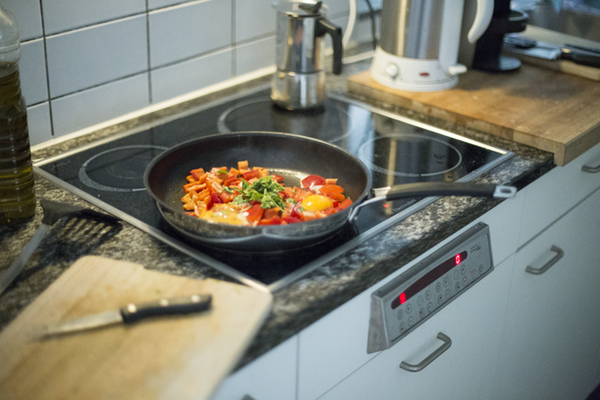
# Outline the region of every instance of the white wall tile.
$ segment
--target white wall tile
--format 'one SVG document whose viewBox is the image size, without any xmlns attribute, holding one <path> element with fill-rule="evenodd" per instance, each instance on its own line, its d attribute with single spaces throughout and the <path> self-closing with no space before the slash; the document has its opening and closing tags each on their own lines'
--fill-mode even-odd
<svg viewBox="0 0 600 400">
<path fill-rule="evenodd" d="M 196 0 L 148 0 L 148 7 L 151 11 L 152 10 L 159 8 L 170 6 L 187 2 L 194 1 Z"/>
<path fill-rule="evenodd" d="M 27 108 L 28 119 L 28 123 L 30 142 L 31 146 L 39 144 L 51 139 L 52 135 L 51 122 L 50 118 L 49 103 L 47 102 Z"/>
<path fill-rule="evenodd" d="M 41 13 L 39 0 L 2 0 L 0 5 L 11 13 L 16 18 L 21 41 L 42 37 L 43 33 L 42 30 Z"/>
<path fill-rule="evenodd" d="M 148 83 L 148 73 L 138 75 L 99 86 L 54 100 L 52 100 L 52 113 L 54 129 L 54 136 L 60 136 L 112 119 L 148 106 L 149 102 Z"/>
<path fill-rule="evenodd" d="M 52 98 L 84 89 L 147 70 L 147 47 L 146 20 L 145 16 L 137 16 L 74 31 L 49 37 L 46 42 L 47 48 L 48 71 L 50 86 L 50 94 Z"/>
<path fill-rule="evenodd" d="M 348 13 L 350 8 L 349 0 L 324 0 L 323 2 L 328 8 L 327 13 L 327 17 L 335 17 L 339 16 L 338 14 Z M 359 2 L 359 0 L 356 1 Z"/>
<path fill-rule="evenodd" d="M 269 34 L 275 34 L 276 26 L 276 12 L 272 5 L 272 0 L 235 0 L 235 22 L 236 20 L 235 30 L 236 42 L 248 40 L 257 37 Z"/>
<path fill-rule="evenodd" d="M 150 31 L 150 55 L 152 68 L 187 59 L 209 51 L 230 45 L 232 41 L 231 33 L 232 11 L 231 0 L 213 0 L 207 1 L 187 3 L 177 6 L 159 10 L 150 13 L 149 21 Z"/>
<path fill-rule="evenodd" d="M 26 101 L 27 105 L 33 104 L 48 100 L 47 80 L 45 64 L 44 44 L 42 39 L 38 39 L 22 43 L 21 48 L 21 58 L 19 64 L 22 93 Z"/>
<path fill-rule="evenodd" d="M 136 14 L 145 12 L 146 8 L 145 0 L 104 0 L 100 1 L 96 0 L 59 0 L 42 0 L 43 9 L 44 25 L 46 35 L 65 31 Z"/>
<path fill-rule="evenodd" d="M 240 46 L 236 46 L 236 75 L 241 75 L 266 67 L 270 66 L 275 64 L 275 35 L 261 40 L 245 44 Z"/>
<path fill-rule="evenodd" d="M 196 90 L 200 89 L 225 80 L 232 78 L 232 49 L 230 48 L 213 54 L 164 67 L 156 69 L 151 72 L 152 102 L 157 103 Z"/>
</svg>

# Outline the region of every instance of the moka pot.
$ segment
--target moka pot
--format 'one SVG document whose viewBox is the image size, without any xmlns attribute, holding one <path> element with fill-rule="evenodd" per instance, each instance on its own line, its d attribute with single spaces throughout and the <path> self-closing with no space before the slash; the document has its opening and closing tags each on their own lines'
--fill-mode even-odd
<svg viewBox="0 0 600 400">
<path fill-rule="evenodd" d="M 276 58 L 276 71 L 272 77 L 271 88 L 271 98 L 277 106 L 290 110 L 302 110 L 322 108 L 326 100 L 325 77 L 325 61 L 324 45 L 326 33 L 331 36 L 333 44 L 333 74 L 340 74 L 342 69 L 342 30 L 326 19 L 324 12 L 325 7 L 321 2 L 299 1 L 276 1 L 273 5 L 277 11 Z"/>
</svg>

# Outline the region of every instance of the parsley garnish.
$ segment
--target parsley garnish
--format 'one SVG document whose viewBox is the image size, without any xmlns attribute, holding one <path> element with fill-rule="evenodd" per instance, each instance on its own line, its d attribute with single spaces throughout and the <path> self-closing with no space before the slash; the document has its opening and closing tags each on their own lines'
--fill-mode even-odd
<svg viewBox="0 0 600 400">
<path fill-rule="evenodd" d="M 284 190 L 284 187 L 278 183 L 271 177 L 261 177 L 251 185 L 246 181 L 242 179 L 242 194 L 234 198 L 233 203 L 238 204 L 251 201 L 253 200 L 261 203 L 261 208 L 267 209 L 277 207 L 285 208 L 285 204 L 282 198 L 278 193 Z"/>
</svg>

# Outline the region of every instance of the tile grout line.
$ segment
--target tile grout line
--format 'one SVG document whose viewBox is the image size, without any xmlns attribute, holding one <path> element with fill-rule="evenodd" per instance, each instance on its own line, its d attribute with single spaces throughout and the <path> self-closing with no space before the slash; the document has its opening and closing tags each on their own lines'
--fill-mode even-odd
<svg viewBox="0 0 600 400">
<path fill-rule="evenodd" d="M 40 10 L 40 14 L 42 33 L 44 52 L 44 58 L 46 78 L 47 95 L 49 116 L 50 120 L 50 129 L 51 137 L 55 137 L 54 130 L 54 126 L 52 106 L 52 101 L 50 87 L 50 79 L 49 74 L 48 59 L 47 48 L 45 27 L 43 13 L 43 1 L 39 0 Z"/>
<path fill-rule="evenodd" d="M 148 0 L 145 0 L 146 6 L 146 21 L 147 57 L 147 61 L 148 69 L 147 67 L 148 77 L 148 100 L 150 105 L 154 104 L 153 103 L 152 90 L 152 77 L 151 58 L 151 54 L 150 31 L 150 16 Z"/>
</svg>

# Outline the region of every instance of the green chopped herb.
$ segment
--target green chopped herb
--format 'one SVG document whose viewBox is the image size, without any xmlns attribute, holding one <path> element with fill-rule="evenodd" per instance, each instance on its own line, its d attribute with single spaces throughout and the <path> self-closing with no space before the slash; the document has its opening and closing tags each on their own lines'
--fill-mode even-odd
<svg viewBox="0 0 600 400">
<path fill-rule="evenodd" d="M 286 204 L 287 203 L 297 204 L 297 201 L 295 199 L 291 198 L 287 198 L 286 200 Z"/>
<path fill-rule="evenodd" d="M 234 204 L 241 204 L 244 202 L 257 201 L 261 203 L 261 208 L 267 209 L 270 208 L 279 207 L 284 208 L 285 204 L 282 198 L 278 193 L 284 190 L 283 186 L 276 182 L 271 176 L 267 177 L 262 177 L 258 179 L 251 185 L 246 181 L 242 179 L 242 194 L 233 199 Z"/>
</svg>

